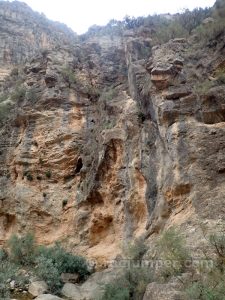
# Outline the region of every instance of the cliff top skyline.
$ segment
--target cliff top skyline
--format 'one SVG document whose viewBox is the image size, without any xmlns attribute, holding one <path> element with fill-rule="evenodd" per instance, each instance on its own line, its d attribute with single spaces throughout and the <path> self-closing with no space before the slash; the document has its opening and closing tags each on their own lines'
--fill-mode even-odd
<svg viewBox="0 0 225 300">
<path fill-rule="evenodd" d="M 64 23 L 77 33 L 82 34 L 86 32 L 91 25 L 105 25 L 112 19 L 122 20 L 127 15 L 136 17 L 156 14 L 173 13 L 181 12 L 184 9 L 189 9 L 191 10 L 197 7 L 211 7 L 215 2 L 215 0 L 200 0 L 196 2 L 195 0 L 181 0 L 183 1 L 173 0 L 169 1 L 161 0 L 156 1 L 148 0 L 131 1 L 125 0 L 121 1 L 117 0 L 112 1 L 94 0 L 96 1 L 88 0 L 79 1 L 79 2 L 67 0 L 54 2 L 54 7 L 52 1 L 36 0 L 24 0 L 23 2 L 27 3 L 33 10 L 43 13 L 50 19 Z"/>
</svg>

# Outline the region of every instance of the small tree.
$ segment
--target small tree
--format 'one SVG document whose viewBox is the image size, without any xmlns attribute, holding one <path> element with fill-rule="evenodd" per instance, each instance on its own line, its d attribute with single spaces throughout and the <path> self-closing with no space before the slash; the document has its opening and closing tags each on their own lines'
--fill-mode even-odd
<svg viewBox="0 0 225 300">
<path fill-rule="evenodd" d="M 145 291 L 148 284 L 153 281 L 153 276 L 151 270 L 147 267 L 143 267 L 141 264 L 142 258 L 147 250 L 147 248 L 145 244 L 144 239 L 140 238 L 129 244 L 124 247 L 123 251 L 127 259 L 131 260 L 130 268 L 123 270 L 122 274 L 116 279 L 109 283 L 104 286 L 104 293 L 101 300 L 125 300 L 129 299 L 142 300 Z"/>
<path fill-rule="evenodd" d="M 22 85 L 18 85 L 14 90 L 11 95 L 11 100 L 15 102 L 17 102 L 21 101 L 25 98 L 26 92 L 26 88 Z"/>
<path fill-rule="evenodd" d="M 65 66 L 61 71 L 61 73 L 63 77 L 63 78 L 68 84 L 70 88 L 72 84 L 76 83 L 77 79 L 76 80 L 76 76 L 75 74 L 71 68 L 67 66 Z"/>
<path fill-rule="evenodd" d="M 219 232 L 213 233 L 208 236 L 206 234 L 206 228 L 202 227 L 203 233 L 210 246 L 210 255 L 208 255 L 204 252 L 207 258 L 210 262 L 210 267 L 206 265 L 201 266 L 198 269 L 198 281 L 193 282 L 187 287 L 186 292 L 188 299 L 213 300 L 225 300 L 225 236 L 224 232 Z"/>
<path fill-rule="evenodd" d="M 196 28 L 201 24 L 204 19 L 210 16 L 210 14 L 211 10 L 208 8 L 195 8 L 195 9 L 191 11 L 187 9 L 183 11 L 183 13 L 179 15 L 178 19 L 179 21 L 179 22 L 188 33 L 191 34 L 192 30 Z"/>
<path fill-rule="evenodd" d="M 222 233 L 215 233 L 210 235 L 209 238 L 210 244 L 213 246 L 214 252 L 216 255 L 216 259 L 218 266 L 221 270 L 221 271 L 225 271 L 225 233 L 221 232 Z"/>
<path fill-rule="evenodd" d="M 34 262 L 36 254 L 36 246 L 33 234 L 29 233 L 23 237 L 18 237 L 17 235 L 13 235 L 10 239 L 9 241 L 10 255 L 11 260 L 16 263 L 23 265 L 30 265 L 34 264 Z"/>
<path fill-rule="evenodd" d="M 185 269 L 185 261 L 190 257 L 183 238 L 179 231 L 173 227 L 171 227 L 171 228 L 164 232 L 162 236 L 160 238 L 157 244 L 158 251 L 161 259 L 163 260 L 163 264 L 162 275 L 166 278 L 174 275 L 178 275 L 182 273 Z"/>
<path fill-rule="evenodd" d="M 130 300 L 128 299 L 142 300 L 147 286 L 153 279 L 152 273 L 149 268 L 139 267 L 132 267 L 129 269 L 125 270 L 123 274 L 116 279 L 109 283 L 104 286 L 104 293 L 101 300 Z"/>
<path fill-rule="evenodd" d="M 124 256 L 125 254 L 126 258 L 133 260 L 138 260 L 140 261 L 145 253 L 146 253 L 147 249 L 147 247 L 143 238 L 137 238 L 132 242 L 128 242 L 123 248 Z"/>
<path fill-rule="evenodd" d="M 52 177 L 52 173 L 51 170 L 47 170 L 45 174 L 48 179 L 50 179 Z"/>
</svg>

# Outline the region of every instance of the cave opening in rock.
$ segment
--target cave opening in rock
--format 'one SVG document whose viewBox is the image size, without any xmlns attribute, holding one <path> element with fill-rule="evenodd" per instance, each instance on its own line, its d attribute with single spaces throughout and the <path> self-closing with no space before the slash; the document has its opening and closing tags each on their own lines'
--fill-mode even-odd
<svg viewBox="0 0 225 300">
<path fill-rule="evenodd" d="M 83 166 L 82 158 L 78 158 L 76 167 L 75 172 L 75 174 L 78 174 L 82 168 Z"/>
</svg>

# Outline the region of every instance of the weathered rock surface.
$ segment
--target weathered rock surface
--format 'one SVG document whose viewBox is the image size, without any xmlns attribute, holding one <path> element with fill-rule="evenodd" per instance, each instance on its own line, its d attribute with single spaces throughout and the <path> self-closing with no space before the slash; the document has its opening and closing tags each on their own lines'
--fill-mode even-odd
<svg viewBox="0 0 225 300">
<path fill-rule="evenodd" d="M 48 288 L 47 284 L 43 281 L 34 281 L 36 282 L 32 282 L 29 286 L 28 292 L 33 296 L 36 297 L 44 293 L 48 290 Z"/>
<path fill-rule="evenodd" d="M 51 49 L 62 43 L 66 45 L 71 44 L 76 38 L 75 34 L 68 28 L 65 25 L 47 20 L 45 16 L 41 14 L 33 12 L 27 4 L 20 2 L 14 1 L 10 3 L 7 1 L 0 1 L 0 29 L 1 27 L 0 38 L 1 42 L 0 47 L 0 81 L 6 76 L 13 67 L 15 65 L 23 63 L 34 54 L 47 49 Z"/>
<path fill-rule="evenodd" d="M 102 272 L 97 272 L 89 277 L 87 281 L 86 281 L 81 285 L 77 285 L 69 283 L 65 284 L 62 290 L 62 295 L 63 295 L 68 298 L 74 300 L 91 300 L 100 299 L 104 292 L 104 285 L 109 283 L 113 281 L 113 280 L 117 278 L 121 271 L 116 269 L 114 270 L 106 270 Z"/>
<path fill-rule="evenodd" d="M 39 300 L 60 300 L 64 299 L 57 296 L 49 294 L 43 294 L 34 299 Z"/>
<path fill-rule="evenodd" d="M 163 45 L 152 47 L 149 33 L 140 30 L 127 32 L 110 37 L 107 33 L 100 36 L 91 36 L 78 40 L 72 38 L 67 30 L 64 35 L 58 28 L 50 39 L 40 24 L 37 32 L 28 35 L 26 23 L 21 20 L 28 9 L 28 23 L 32 22 L 32 12 L 23 4 L 6 2 L 3 12 L 1 3 L 3 28 L 1 32 L 0 61 L 4 65 L 0 71 L 2 91 L 10 92 L 17 83 L 26 90 L 19 96 L 8 120 L 0 130 L 0 243 L 4 244 L 13 233 L 34 232 L 39 244 L 51 244 L 59 240 L 70 250 L 86 256 L 97 263 L 97 268 L 103 268 L 121 252 L 121 244 L 129 240 L 143 235 L 148 237 L 173 224 L 183 225 L 185 229 L 203 219 L 215 221 L 219 218 L 224 222 L 225 136 L 225 89 L 222 83 L 202 91 L 196 88 L 196 79 L 202 84 L 224 64 L 225 48 L 220 44 L 212 48 L 203 49 L 208 52 L 198 60 L 198 69 L 193 60 L 195 53 L 189 40 L 183 39 L 174 39 Z M 14 45 L 14 39 L 5 39 L 9 27 L 12 37 L 21 28 L 18 20 L 22 22 L 24 35 L 20 42 L 24 45 L 14 57 L 10 52 Z M 4 74 L 8 74 L 8 67 L 35 53 L 17 74 L 4 81 Z M 45 46 L 47 40 L 48 51 L 39 51 Z M 62 34 L 65 40 L 57 45 Z M 19 6 L 19 12 L 14 14 L 15 6 Z M 186 233 L 192 236 L 191 230 Z"/>
<path fill-rule="evenodd" d="M 176 284 L 167 283 L 169 284 L 161 284 L 154 282 L 152 283 L 150 283 L 147 287 L 143 300 L 184 300 L 186 299 L 183 293 L 178 291 L 178 288 Z"/>
<path fill-rule="evenodd" d="M 81 300 L 85 298 L 83 296 L 78 285 L 75 285 L 71 283 L 66 283 L 63 288 L 62 290 L 62 294 L 66 297 L 70 299 L 76 299 Z"/>
</svg>

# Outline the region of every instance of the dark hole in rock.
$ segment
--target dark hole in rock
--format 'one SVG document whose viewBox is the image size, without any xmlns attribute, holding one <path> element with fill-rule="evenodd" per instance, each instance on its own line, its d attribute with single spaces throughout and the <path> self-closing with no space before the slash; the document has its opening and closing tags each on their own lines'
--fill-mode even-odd
<svg viewBox="0 0 225 300">
<path fill-rule="evenodd" d="M 87 199 L 88 202 L 92 204 L 99 204 L 104 203 L 102 196 L 98 191 L 95 190 L 91 192 Z"/>
<path fill-rule="evenodd" d="M 48 88 L 52 88 L 55 87 L 57 80 L 57 78 L 53 75 L 54 76 L 48 75 L 46 75 L 45 80 L 46 85 Z"/>
<path fill-rule="evenodd" d="M 220 174 L 224 174 L 225 172 L 225 167 L 221 167 L 220 169 L 219 167 L 218 173 Z"/>
<path fill-rule="evenodd" d="M 38 73 L 41 69 L 41 67 L 34 67 L 29 70 L 34 73 Z"/>
<path fill-rule="evenodd" d="M 76 164 L 75 174 L 78 174 L 82 168 L 83 166 L 82 158 L 78 158 L 77 165 Z"/>
</svg>

